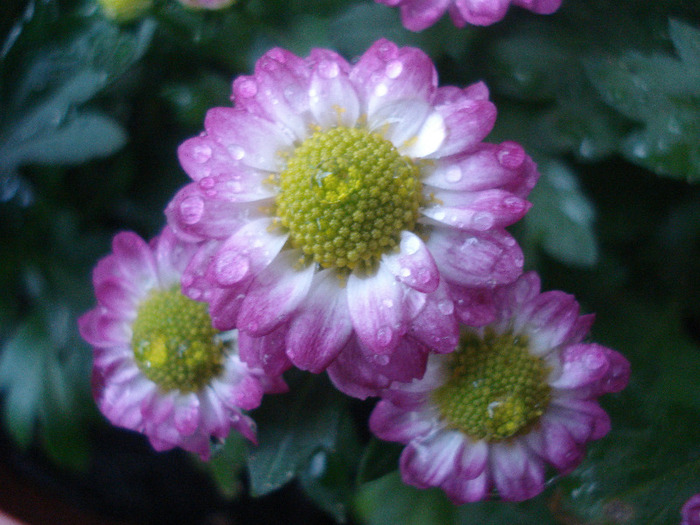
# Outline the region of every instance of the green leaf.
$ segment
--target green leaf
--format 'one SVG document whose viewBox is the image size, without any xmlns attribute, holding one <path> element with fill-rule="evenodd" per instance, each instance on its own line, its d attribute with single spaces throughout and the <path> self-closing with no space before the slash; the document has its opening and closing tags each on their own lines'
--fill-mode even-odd
<svg viewBox="0 0 700 525">
<path fill-rule="evenodd" d="M 528 199 L 534 204 L 525 218 L 525 223 L 527 242 L 539 244 L 551 256 L 567 264 L 583 267 L 593 266 L 598 261 L 598 248 L 593 228 L 594 216 L 593 206 L 580 189 L 575 176 L 567 166 L 557 161 L 550 160 L 539 163 L 541 177 Z"/>
<path fill-rule="evenodd" d="M 670 35 L 674 45 L 681 60 L 688 66 L 696 69 L 700 68 L 700 29 L 695 28 L 679 20 L 671 19 L 669 22 Z"/>
<path fill-rule="evenodd" d="M 659 524 L 679 523 L 680 508 L 687 499 L 700 491 L 700 459 L 697 455 L 697 445 L 700 441 L 700 413 L 675 406 L 663 418 L 642 428 L 617 428 L 604 440 L 589 447 L 587 460 L 561 484 L 568 491 L 563 501 L 563 509 L 589 523 L 611 524 Z"/>
<path fill-rule="evenodd" d="M 316 453 L 320 451 L 335 451 L 342 420 L 344 399 L 328 382 L 324 376 L 306 374 L 301 377 L 290 380 L 290 394 L 266 397 L 261 407 L 253 413 L 258 426 L 258 446 L 251 448 L 248 463 L 252 494 L 259 496 L 272 492 L 287 483 L 306 467 Z"/>
<path fill-rule="evenodd" d="M 313 455 L 306 468 L 300 473 L 299 478 L 302 487 L 308 496 L 321 508 L 333 516 L 338 523 L 346 523 L 348 516 L 348 508 L 351 504 L 356 488 L 355 480 L 359 455 L 359 445 L 353 423 L 348 414 L 344 414 L 341 420 L 341 426 L 338 432 L 338 439 L 334 451 L 320 450 Z"/>
<path fill-rule="evenodd" d="M 692 183 L 700 180 L 700 143 L 697 139 L 700 134 L 700 70 L 697 66 L 697 50 L 700 46 L 700 31 L 678 22 L 671 22 L 670 31 L 680 59 L 660 54 L 647 55 L 631 51 L 615 57 L 586 61 L 586 69 L 589 77 L 605 102 L 642 126 L 628 135 L 622 143 L 620 149 L 630 161 L 641 165 L 659 174 L 684 178 Z"/>
<path fill-rule="evenodd" d="M 117 151 L 126 143 L 127 137 L 123 128 L 114 120 L 104 115 L 94 112 L 84 112 L 72 117 L 66 117 L 65 121 L 54 127 L 44 129 L 22 141 L 10 140 L 0 150 L 0 154 L 4 159 L 3 163 L 10 169 L 16 166 L 29 163 L 52 164 L 78 164 L 97 157 L 107 156 Z M 37 121 L 36 117 L 44 113 L 52 108 L 40 108 L 42 109 L 28 118 L 29 122 Z M 24 128 L 27 123 L 23 122 L 20 127 Z"/>
<path fill-rule="evenodd" d="M 373 437 L 366 447 L 361 460 L 358 475 L 358 483 L 364 483 L 372 481 L 396 470 L 399 464 L 399 459 L 404 446 L 397 443 L 386 442 Z"/>
<path fill-rule="evenodd" d="M 74 164 L 114 153 L 126 143 L 126 133 L 116 121 L 99 111 L 84 110 L 83 106 L 125 73 L 146 51 L 155 27 L 152 22 L 143 23 L 136 32 L 124 32 L 97 16 L 91 18 L 73 14 L 72 24 L 68 24 L 51 12 L 58 9 L 54 2 L 48 0 L 28 9 L 21 24 L 17 25 L 11 44 L 7 43 L 0 76 L 1 95 L 4 110 L 0 118 L 0 170 L 8 174 L 15 173 L 20 165 L 34 163 Z M 51 34 L 55 39 L 42 41 L 46 34 Z"/>
<path fill-rule="evenodd" d="M 403 483 L 398 472 L 394 472 L 376 480 L 361 486 L 355 501 L 355 511 L 364 523 L 371 525 L 447 525 L 455 523 L 456 507 L 451 503 L 440 489 L 421 490 Z"/>
<path fill-rule="evenodd" d="M 241 470 L 245 465 L 248 449 L 248 445 L 246 439 L 240 434 L 234 431 L 229 434 L 221 448 L 216 451 L 208 462 L 203 462 L 197 458 L 195 461 L 199 461 L 200 465 L 210 472 L 221 494 L 227 498 L 233 498 L 239 494 L 242 488 L 240 477 Z"/>
<path fill-rule="evenodd" d="M 52 304 L 39 309 L 29 316 L 4 346 L 0 355 L 0 390 L 4 395 L 2 416 L 8 432 L 22 448 L 31 445 L 38 429 L 44 449 L 57 464 L 75 469 L 86 468 L 89 457 L 89 446 L 85 426 L 86 420 L 91 414 L 92 403 L 89 399 L 89 355 L 77 339 L 74 328 L 75 319 L 67 308 L 60 304 Z"/>
</svg>

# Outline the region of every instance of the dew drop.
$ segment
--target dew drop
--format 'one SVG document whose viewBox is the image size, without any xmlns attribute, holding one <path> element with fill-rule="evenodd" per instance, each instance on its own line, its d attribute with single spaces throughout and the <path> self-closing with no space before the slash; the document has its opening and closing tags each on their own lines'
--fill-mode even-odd
<svg viewBox="0 0 700 525">
<path fill-rule="evenodd" d="M 371 359 L 377 364 L 381 366 L 385 366 L 389 364 L 390 358 L 388 355 L 376 355 Z"/>
<path fill-rule="evenodd" d="M 399 273 L 399 276 L 403 278 L 406 278 L 411 276 L 411 272 L 410 268 L 404 267 L 403 269 L 402 267 Z"/>
<path fill-rule="evenodd" d="M 412 235 L 403 240 L 401 244 L 401 250 L 404 254 L 408 255 L 412 255 L 418 252 L 421 246 L 421 242 L 418 237 Z"/>
<path fill-rule="evenodd" d="M 382 305 L 386 308 L 391 308 L 395 305 L 394 304 L 393 300 L 389 299 L 383 299 L 382 301 Z"/>
<path fill-rule="evenodd" d="M 227 149 L 229 153 L 233 159 L 238 160 L 242 159 L 245 155 L 245 151 L 241 146 L 237 145 L 232 145 L 227 147 Z"/>
<path fill-rule="evenodd" d="M 445 219 L 446 215 L 444 211 L 438 211 L 432 214 L 432 218 L 433 218 L 438 221 L 442 221 Z"/>
<path fill-rule="evenodd" d="M 526 155 L 522 147 L 518 144 L 514 142 L 507 142 L 502 144 L 496 156 L 499 163 L 504 167 L 512 170 L 520 167 L 525 159 Z"/>
<path fill-rule="evenodd" d="M 210 189 L 214 187 L 216 183 L 214 179 L 211 177 L 205 177 L 199 181 L 199 186 L 203 189 L 205 190 Z"/>
<path fill-rule="evenodd" d="M 444 315 L 451 315 L 454 311 L 454 303 L 450 300 L 444 299 L 446 300 L 439 301 L 437 305 L 439 311 Z"/>
<path fill-rule="evenodd" d="M 192 148 L 192 158 L 197 162 L 202 164 L 206 162 L 210 159 L 212 155 L 212 151 L 211 147 L 205 144 L 204 145 L 200 144 Z"/>
<path fill-rule="evenodd" d="M 257 94 L 258 88 L 257 83 L 251 79 L 247 79 L 243 81 L 238 85 L 238 95 L 249 98 L 254 96 Z"/>
<path fill-rule="evenodd" d="M 337 63 L 332 61 L 324 61 L 319 64 L 318 68 L 319 74 L 323 77 L 327 79 L 332 79 L 337 77 L 340 71 L 340 69 Z"/>
<path fill-rule="evenodd" d="M 494 218 L 492 214 L 485 212 L 479 212 L 474 215 L 472 219 L 472 224 L 475 229 L 482 231 L 486 230 L 492 227 L 494 223 Z"/>
<path fill-rule="evenodd" d="M 184 199 L 179 206 L 181 218 L 184 223 L 189 225 L 196 224 L 202 217 L 204 209 L 204 202 L 199 196 L 191 196 Z"/>
<path fill-rule="evenodd" d="M 395 79 L 400 76 L 403 70 L 403 64 L 398 60 L 394 60 L 389 63 L 386 67 L 385 71 L 387 76 L 391 79 Z"/>
<path fill-rule="evenodd" d="M 457 166 L 451 166 L 445 174 L 445 178 L 447 182 L 454 183 L 459 182 L 462 178 L 462 173 L 461 169 Z"/>
<path fill-rule="evenodd" d="M 383 326 L 378 329 L 376 333 L 376 339 L 380 346 L 386 347 L 390 344 L 394 336 L 394 333 L 391 327 L 387 326 Z M 388 363 L 388 356 L 382 356 L 386 358 Z"/>
<path fill-rule="evenodd" d="M 374 92 L 376 97 L 381 97 L 385 96 L 388 92 L 388 87 L 384 84 L 383 83 L 376 86 Z"/>
</svg>

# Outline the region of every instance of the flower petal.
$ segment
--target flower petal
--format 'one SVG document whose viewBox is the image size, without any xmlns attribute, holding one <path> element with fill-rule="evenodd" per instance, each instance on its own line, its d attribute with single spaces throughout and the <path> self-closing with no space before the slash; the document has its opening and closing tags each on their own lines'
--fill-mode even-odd
<svg viewBox="0 0 700 525">
<path fill-rule="evenodd" d="M 312 291 L 300 307 L 301 312 L 291 321 L 286 340 L 286 353 L 297 368 L 317 373 L 324 371 L 345 345 L 352 334 L 352 323 L 348 311 L 346 294 L 334 272 L 328 270 L 317 273 L 311 287 Z"/>
<path fill-rule="evenodd" d="M 380 265 L 375 276 L 361 278 L 352 273 L 348 279 L 347 288 L 348 306 L 354 329 L 361 341 L 377 354 L 387 354 L 392 352 L 398 344 L 401 337 L 407 329 L 404 322 L 403 287 L 386 268 Z"/>
<path fill-rule="evenodd" d="M 384 255 L 381 262 L 397 279 L 415 290 L 426 293 L 435 291 L 439 283 L 439 272 L 432 256 L 420 237 L 411 232 L 402 230 L 399 253 L 395 254 Z"/>
<path fill-rule="evenodd" d="M 308 293 L 315 270 L 312 264 L 301 270 L 295 270 L 295 265 L 299 259 L 299 253 L 292 250 L 281 252 L 274 261 L 259 274 L 251 285 L 242 303 L 238 318 L 238 328 L 254 336 L 258 336 L 268 334 L 283 323 L 291 316 Z"/>
<path fill-rule="evenodd" d="M 427 245 L 436 260 L 442 276 L 457 285 L 482 287 L 513 282 L 521 274 L 524 257 L 517 243 L 506 231 L 494 230 L 486 232 L 471 233 L 454 230 L 436 229 L 432 233 Z"/>
<path fill-rule="evenodd" d="M 349 66 L 345 60 L 335 53 L 325 52 L 322 57 L 319 49 L 309 58 L 315 61 L 312 73 L 309 93 L 310 109 L 318 125 L 325 128 L 340 126 L 353 127 L 360 116 L 360 102 L 354 86 L 348 77 Z"/>
<path fill-rule="evenodd" d="M 287 236 L 274 233 L 270 230 L 274 220 L 270 218 L 260 218 L 246 223 L 224 242 L 212 259 L 210 276 L 221 286 L 231 286 L 241 281 L 248 276 L 254 276 L 267 267 L 278 254 L 287 240 Z"/>
<path fill-rule="evenodd" d="M 419 49 L 406 47 L 400 48 L 393 43 L 381 38 L 373 44 L 360 58 L 351 71 L 350 78 L 361 95 L 361 101 L 366 109 L 370 122 L 376 109 L 395 100 L 404 100 L 417 99 L 429 101 L 437 85 L 437 72 L 429 57 Z"/>
<path fill-rule="evenodd" d="M 533 497 L 542 492 L 544 488 L 544 466 L 542 461 L 532 457 L 523 444 L 518 439 L 510 443 L 493 443 L 491 449 L 491 469 L 494 482 L 502 499 L 509 501 L 523 501 Z"/>
<path fill-rule="evenodd" d="M 291 148 L 293 141 L 293 137 L 286 135 L 281 128 L 270 121 L 241 110 L 233 108 L 218 107 L 208 110 L 205 120 L 205 128 L 212 139 L 227 149 L 234 160 L 250 167 L 272 172 L 278 171 L 282 166 L 282 160 L 278 152 Z"/>
</svg>

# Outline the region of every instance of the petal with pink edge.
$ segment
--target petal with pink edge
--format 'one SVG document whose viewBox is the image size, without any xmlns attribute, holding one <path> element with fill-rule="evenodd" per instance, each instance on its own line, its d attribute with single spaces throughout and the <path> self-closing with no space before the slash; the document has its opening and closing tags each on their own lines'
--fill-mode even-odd
<svg viewBox="0 0 700 525">
<path fill-rule="evenodd" d="M 251 285 L 242 303 L 238 318 L 238 328 L 254 336 L 266 335 L 289 319 L 307 295 L 311 285 L 315 271 L 314 264 L 300 270 L 293 269 L 300 258 L 300 253 L 294 250 L 282 251 L 274 261 L 259 274 Z"/>
<path fill-rule="evenodd" d="M 334 272 L 326 270 L 315 274 L 311 292 L 300 307 L 300 313 L 291 321 L 286 340 L 286 352 L 291 361 L 300 369 L 318 373 L 326 369 L 346 344 L 352 333 L 352 322 L 349 315 L 345 291 Z"/>
<path fill-rule="evenodd" d="M 347 290 L 348 306 L 354 329 L 361 341 L 377 354 L 389 354 L 395 349 L 406 329 L 404 321 L 403 285 L 386 269 L 381 264 L 375 276 L 361 278 L 352 273 L 348 279 Z"/>
</svg>

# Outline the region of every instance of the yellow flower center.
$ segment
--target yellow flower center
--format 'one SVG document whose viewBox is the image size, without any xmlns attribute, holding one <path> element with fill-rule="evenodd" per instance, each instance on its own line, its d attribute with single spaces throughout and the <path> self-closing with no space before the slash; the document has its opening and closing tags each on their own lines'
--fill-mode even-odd
<svg viewBox="0 0 700 525">
<path fill-rule="evenodd" d="M 499 335 L 488 329 L 483 338 L 465 331 L 457 349 L 447 357 L 449 376 L 445 384 L 432 393 L 432 398 L 447 426 L 461 431 L 476 440 L 501 441 L 529 431 L 537 422 L 546 409 L 550 399 L 550 389 L 547 379 L 549 370 L 544 361 L 529 352 L 527 337 L 515 336 L 510 333 Z"/>
<path fill-rule="evenodd" d="M 132 328 L 133 332 L 131 344 L 137 366 L 146 377 L 158 385 L 162 391 L 179 390 L 183 392 L 195 392 L 200 390 L 223 371 L 224 343 L 218 336 L 219 331 L 212 327 L 206 304 L 195 301 L 183 295 L 178 288 L 168 290 L 153 290 L 140 305 Z"/>
<path fill-rule="evenodd" d="M 383 254 L 391 251 L 399 244 L 401 231 L 414 229 L 422 199 L 422 188 L 419 168 L 407 157 L 402 156 L 390 141 L 377 134 L 358 128 L 337 127 L 333 129 L 315 132 L 294 150 L 279 178 L 279 192 L 276 199 L 276 214 L 289 232 L 292 245 L 303 251 L 308 262 L 315 262 L 326 268 L 333 268 L 351 271 L 357 268 L 372 272 Z"/>
</svg>

